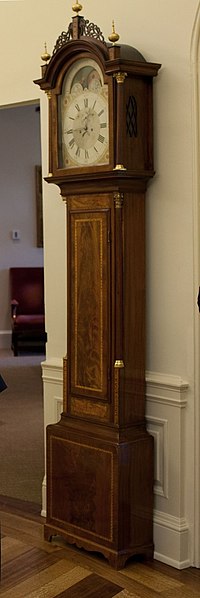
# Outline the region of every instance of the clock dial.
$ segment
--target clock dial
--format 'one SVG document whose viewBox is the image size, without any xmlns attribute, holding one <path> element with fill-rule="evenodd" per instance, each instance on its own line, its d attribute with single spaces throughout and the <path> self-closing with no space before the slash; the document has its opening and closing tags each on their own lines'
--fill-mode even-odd
<svg viewBox="0 0 200 598">
<path fill-rule="evenodd" d="M 109 125 L 108 102 L 108 87 L 103 81 L 102 74 L 98 65 L 91 59 L 81 59 L 75 66 L 73 65 L 65 78 L 61 99 L 62 127 L 61 135 L 62 137 L 62 164 L 64 168 L 69 168 L 81 166 L 101 165 L 109 163 Z"/>
<path fill-rule="evenodd" d="M 81 164 L 92 164 L 101 161 L 108 150 L 108 114 L 106 101 L 103 97 L 88 90 L 85 90 L 77 96 L 69 105 L 66 111 L 64 125 L 63 135 L 66 152 L 74 163 Z"/>
</svg>

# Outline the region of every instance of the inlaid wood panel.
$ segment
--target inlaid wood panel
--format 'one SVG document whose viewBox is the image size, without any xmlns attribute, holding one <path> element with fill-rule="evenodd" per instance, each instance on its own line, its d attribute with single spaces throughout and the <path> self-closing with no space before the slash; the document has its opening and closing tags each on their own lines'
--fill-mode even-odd
<svg viewBox="0 0 200 598">
<path fill-rule="evenodd" d="M 77 538 L 84 533 L 89 538 L 95 541 L 98 536 L 98 541 L 105 540 L 113 542 L 113 505 L 114 483 L 114 457 L 112 451 L 101 446 L 93 446 L 85 440 L 76 441 L 59 438 L 50 434 L 49 437 L 49 449 L 50 459 L 48 473 L 49 516 L 48 520 L 58 526 L 62 526 Z M 98 468 L 95 466 L 98 461 Z M 106 494 L 105 489 L 104 483 L 106 486 Z"/>
<path fill-rule="evenodd" d="M 109 259 L 108 255 L 109 235 L 109 210 L 84 211 L 70 212 L 70 229 L 71 277 L 70 281 L 71 347 L 70 365 L 71 371 L 71 394 L 104 399 L 108 398 L 108 369 L 106 364 L 108 359 L 109 325 L 108 309 L 109 305 Z"/>
<path fill-rule="evenodd" d="M 45 538 L 49 539 L 55 534 L 61 533 L 68 542 L 84 548 L 101 552 L 115 568 L 120 569 L 132 554 L 145 555 L 149 557 L 153 554 L 152 531 L 152 516 L 153 502 L 149 494 L 149 487 L 153 487 L 152 448 L 152 439 L 144 430 L 132 432 L 132 440 L 122 440 L 118 443 L 118 432 L 113 433 L 113 439 L 104 437 L 104 427 L 93 425 L 93 431 L 90 422 L 86 425 L 82 422 L 78 430 L 72 418 L 71 422 L 64 416 L 60 425 L 49 425 L 47 429 L 47 521 L 45 525 Z"/>
</svg>

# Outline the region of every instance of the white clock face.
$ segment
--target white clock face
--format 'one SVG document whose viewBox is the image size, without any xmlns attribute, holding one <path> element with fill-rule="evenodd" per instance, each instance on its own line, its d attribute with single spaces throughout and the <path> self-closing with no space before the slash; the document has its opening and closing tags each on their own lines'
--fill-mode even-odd
<svg viewBox="0 0 200 598">
<path fill-rule="evenodd" d="M 80 59 L 70 70 L 65 79 L 62 94 L 62 158 L 63 166 L 67 168 L 82 166 L 107 164 L 109 161 L 109 126 L 108 103 L 108 89 L 102 79 L 102 74 L 97 64 L 91 59 Z"/>
<path fill-rule="evenodd" d="M 66 149 L 72 161 L 78 164 L 92 164 L 100 161 L 107 151 L 108 147 L 108 118 L 107 101 L 99 94 L 88 90 L 84 90 L 72 100 L 67 109 L 65 115 L 63 134 Z"/>
</svg>

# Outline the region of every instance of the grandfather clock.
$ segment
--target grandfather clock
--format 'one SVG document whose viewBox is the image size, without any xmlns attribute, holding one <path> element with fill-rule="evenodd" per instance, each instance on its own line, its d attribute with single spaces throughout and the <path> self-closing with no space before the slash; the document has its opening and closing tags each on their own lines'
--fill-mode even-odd
<svg viewBox="0 0 200 598">
<path fill-rule="evenodd" d="M 64 388 L 63 411 L 60 422 L 47 426 L 47 521 L 45 525 L 45 538 L 49 539 L 56 534 L 63 536 L 67 541 L 85 549 L 102 553 L 115 568 L 122 568 L 131 555 L 153 556 L 153 440 L 146 430 L 145 410 L 145 194 L 148 181 L 154 175 L 153 160 L 152 83 L 161 65 L 147 62 L 135 48 L 117 43 L 119 38 L 114 27 L 107 44 L 98 26 L 78 14 L 82 8 L 77 0 L 73 8 L 75 12 L 67 30 L 58 37 L 51 59 L 46 52 L 43 58 L 48 60 L 42 68 L 42 78 L 34 82 L 47 92 L 49 100 L 49 153 L 50 173 L 46 180 L 59 186 L 67 211 L 67 278 L 67 307 L 68 311 L 67 352 L 63 367 Z"/>
</svg>

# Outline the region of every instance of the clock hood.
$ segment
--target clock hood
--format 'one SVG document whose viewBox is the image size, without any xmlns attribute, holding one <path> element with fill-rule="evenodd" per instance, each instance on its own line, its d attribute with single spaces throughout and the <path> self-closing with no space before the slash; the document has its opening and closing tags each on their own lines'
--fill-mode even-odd
<svg viewBox="0 0 200 598">
<path fill-rule="evenodd" d="M 120 50 L 120 58 L 123 60 L 129 60 L 137 62 L 146 62 L 145 58 L 144 57 L 135 47 L 125 44 L 119 44 L 118 47 Z M 108 47 L 111 48 L 113 47 L 112 44 L 108 44 Z M 115 48 L 117 47 L 116 45 Z"/>
<path fill-rule="evenodd" d="M 44 91 L 55 87 L 58 75 L 61 70 L 65 68 L 66 63 L 74 59 L 82 53 L 83 55 L 87 53 L 93 55 L 102 65 L 107 74 L 115 73 L 116 69 L 122 70 L 124 67 L 129 73 L 142 69 L 143 74 L 153 76 L 157 75 L 158 65 L 152 63 L 148 63 L 140 51 L 130 45 L 106 42 L 104 37 L 99 27 L 93 23 L 91 23 L 82 16 L 78 15 L 72 18 L 67 31 L 63 31 L 59 36 L 54 47 L 51 58 L 47 53 L 47 58 L 42 58 L 47 61 L 49 57 L 49 62 L 42 66 L 42 78 L 33 82 L 37 83 Z"/>
</svg>

